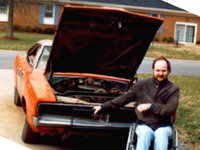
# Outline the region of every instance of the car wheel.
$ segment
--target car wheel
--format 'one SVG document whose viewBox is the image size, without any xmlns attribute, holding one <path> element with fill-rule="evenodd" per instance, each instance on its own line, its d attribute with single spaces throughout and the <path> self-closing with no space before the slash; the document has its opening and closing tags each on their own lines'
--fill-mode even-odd
<svg viewBox="0 0 200 150">
<path fill-rule="evenodd" d="M 17 106 L 22 106 L 21 102 L 20 97 L 16 88 L 15 86 L 14 91 L 14 104 Z"/>
<path fill-rule="evenodd" d="M 22 135 L 21 137 L 23 142 L 28 143 L 38 143 L 38 142 L 40 138 L 40 133 L 37 133 L 32 130 L 29 125 L 27 121 L 27 120 L 26 118 L 24 125 Z"/>
</svg>

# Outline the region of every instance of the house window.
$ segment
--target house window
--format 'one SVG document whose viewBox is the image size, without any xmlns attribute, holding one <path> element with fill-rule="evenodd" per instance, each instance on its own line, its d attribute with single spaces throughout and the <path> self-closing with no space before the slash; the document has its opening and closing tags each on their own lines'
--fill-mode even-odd
<svg viewBox="0 0 200 150">
<path fill-rule="evenodd" d="M 41 5 L 40 9 L 40 13 L 39 22 L 41 24 L 51 24 L 49 25 L 57 24 L 58 19 L 59 7 L 57 5 L 49 4 L 44 4 L 46 5 Z"/>
<path fill-rule="evenodd" d="M 5 1 L 1 2 L 0 3 L 0 21 L 8 21 L 8 3 Z"/>
<path fill-rule="evenodd" d="M 54 5 L 45 5 L 45 11 L 44 20 L 44 24 L 54 24 L 54 8 L 55 10 Z"/>
<path fill-rule="evenodd" d="M 196 36 L 197 28 L 197 24 L 193 23 L 186 23 L 182 22 L 178 22 L 176 23 L 175 34 L 175 40 L 180 43 L 187 44 L 185 43 L 191 44 L 195 44 L 196 42 Z"/>
<path fill-rule="evenodd" d="M 45 17 L 48 18 L 53 18 L 54 10 L 54 6 L 52 5 L 46 5 L 45 10 Z"/>
</svg>

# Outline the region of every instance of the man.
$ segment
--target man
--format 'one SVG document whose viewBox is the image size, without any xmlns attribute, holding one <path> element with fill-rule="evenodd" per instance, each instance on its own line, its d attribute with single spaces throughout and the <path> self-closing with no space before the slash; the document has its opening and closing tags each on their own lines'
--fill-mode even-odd
<svg viewBox="0 0 200 150">
<path fill-rule="evenodd" d="M 153 78 L 151 78 L 140 80 L 130 88 L 129 92 L 116 98 L 111 101 L 107 102 L 100 106 L 94 106 L 94 115 L 106 109 L 112 108 L 116 109 L 132 101 L 135 101 L 135 111 L 137 115 L 137 121 L 136 119 L 137 124 L 138 124 L 136 128 L 137 140 L 136 150 L 148 150 L 150 146 L 152 139 L 154 139 L 154 150 L 168 150 L 168 139 L 172 134 L 172 123 L 171 119 L 173 115 L 176 111 L 178 105 L 179 93 L 179 88 L 172 83 L 168 80 L 168 76 L 171 71 L 171 66 L 169 61 L 164 57 L 159 57 L 154 60 L 152 66 L 153 74 Z"/>
</svg>

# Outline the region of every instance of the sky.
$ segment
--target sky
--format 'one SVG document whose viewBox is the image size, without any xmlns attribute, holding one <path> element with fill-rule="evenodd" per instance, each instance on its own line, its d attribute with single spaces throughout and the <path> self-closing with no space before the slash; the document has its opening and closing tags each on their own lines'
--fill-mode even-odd
<svg viewBox="0 0 200 150">
<path fill-rule="evenodd" d="M 197 15 L 200 16 L 200 3 L 199 5 L 200 1 L 198 0 L 162 0 L 164 1 L 174 5 L 185 10 L 189 12 Z"/>
</svg>

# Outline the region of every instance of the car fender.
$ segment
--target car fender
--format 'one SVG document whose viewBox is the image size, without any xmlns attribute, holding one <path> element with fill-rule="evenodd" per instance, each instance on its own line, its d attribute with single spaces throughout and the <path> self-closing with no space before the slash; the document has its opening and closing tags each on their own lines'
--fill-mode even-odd
<svg viewBox="0 0 200 150">
<path fill-rule="evenodd" d="M 26 109 L 27 121 L 29 122 L 30 126 L 33 126 L 32 118 L 37 115 L 37 109 L 38 103 L 43 102 L 56 102 L 56 98 L 51 87 L 46 79 L 44 75 L 44 71 L 40 70 L 34 69 L 31 73 L 29 77 L 24 83 L 23 89 L 23 93 L 26 103 Z"/>
</svg>

